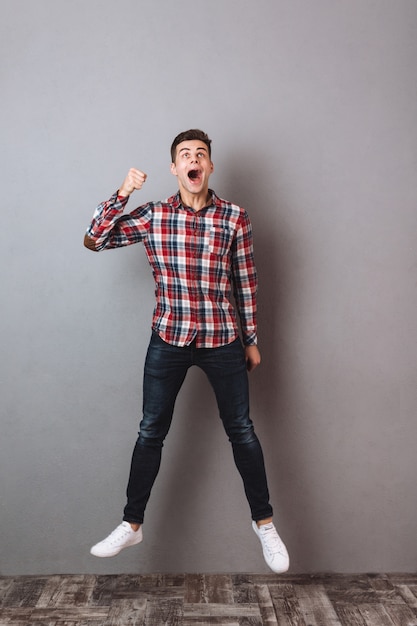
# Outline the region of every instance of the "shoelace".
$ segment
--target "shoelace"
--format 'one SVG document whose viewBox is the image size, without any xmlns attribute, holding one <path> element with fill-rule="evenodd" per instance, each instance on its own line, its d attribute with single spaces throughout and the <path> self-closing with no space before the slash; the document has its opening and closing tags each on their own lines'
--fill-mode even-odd
<svg viewBox="0 0 417 626">
<path fill-rule="evenodd" d="M 282 541 L 280 539 L 274 527 L 272 527 L 263 531 L 261 535 L 266 546 L 271 555 L 278 554 L 284 554 Z"/>
<path fill-rule="evenodd" d="M 113 544 L 121 540 L 126 536 L 130 534 L 128 529 L 121 525 L 120 525 L 110 534 L 109 539 L 109 543 Z"/>
</svg>

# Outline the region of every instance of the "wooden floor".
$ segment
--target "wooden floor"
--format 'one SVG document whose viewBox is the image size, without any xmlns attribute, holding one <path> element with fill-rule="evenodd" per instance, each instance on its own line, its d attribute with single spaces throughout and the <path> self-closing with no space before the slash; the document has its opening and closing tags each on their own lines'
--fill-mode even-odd
<svg viewBox="0 0 417 626">
<path fill-rule="evenodd" d="M 249 626 L 417 626 L 417 575 L 374 575 L 284 576 L 251 574 L 219 575 L 180 574 L 176 575 L 120 575 L 96 576 L 92 575 L 0 577 L 0 625 L 31 626 L 163 626 L 196 625 Z"/>
</svg>

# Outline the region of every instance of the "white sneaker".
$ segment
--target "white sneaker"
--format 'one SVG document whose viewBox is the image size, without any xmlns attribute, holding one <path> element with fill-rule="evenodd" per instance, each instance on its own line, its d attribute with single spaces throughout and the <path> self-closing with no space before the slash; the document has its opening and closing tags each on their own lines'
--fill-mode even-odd
<svg viewBox="0 0 417 626">
<path fill-rule="evenodd" d="M 261 542 L 263 551 L 264 558 L 267 564 L 274 572 L 278 574 L 286 572 L 289 568 L 289 556 L 286 548 L 283 542 L 279 536 L 273 523 L 271 522 L 259 527 L 254 520 L 252 524 L 254 530 Z"/>
<path fill-rule="evenodd" d="M 110 535 L 103 540 L 92 547 L 90 551 L 91 554 L 98 557 L 111 557 L 116 555 L 124 548 L 135 545 L 141 542 L 143 538 L 142 527 L 141 525 L 137 531 L 133 530 L 129 522 L 123 521 Z"/>
</svg>

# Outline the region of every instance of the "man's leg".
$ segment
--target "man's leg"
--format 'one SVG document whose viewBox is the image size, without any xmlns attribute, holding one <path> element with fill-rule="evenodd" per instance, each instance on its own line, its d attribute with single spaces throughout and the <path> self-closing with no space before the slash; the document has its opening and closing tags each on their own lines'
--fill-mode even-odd
<svg viewBox="0 0 417 626">
<path fill-rule="evenodd" d="M 204 370 L 208 377 L 215 393 L 221 419 L 232 446 L 235 463 L 242 478 L 247 499 L 250 507 L 253 520 L 258 521 L 271 519 L 273 511 L 270 503 L 262 449 L 249 416 L 249 393 L 247 372 L 244 351 L 239 339 L 234 342 L 219 348 L 198 350 L 198 359 L 196 363 Z"/>
<path fill-rule="evenodd" d="M 264 558 L 269 567 L 276 573 L 282 573 L 288 570 L 289 564 L 288 553 L 272 522 L 272 508 L 269 502 L 269 494 L 262 449 L 249 416 L 249 400 L 248 379 L 244 351 L 239 339 L 234 342 L 217 349 L 198 351 L 199 357 L 197 364 L 206 372 L 215 392 L 221 418 L 227 434 L 232 445 L 235 463 L 242 478 L 246 495 L 251 511 L 253 522 L 253 528 L 261 542 Z"/>
<path fill-rule="evenodd" d="M 133 453 L 127 491 L 127 503 L 124 511 L 123 522 L 105 539 L 90 550 L 96 556 L 114 556 L 125 547 L 139 543 L 142 539 L 142 531 L 140 527 L 143 522 L 145 509 L 160 466 L 163 443 L 170 427 L 176 398 L 183 382 L 190 363 L 190 350 L 186 348 L 177 348 L 166 343 L 154 332 L 149 345 L 144 368 L 143 399 L 143 417 L 141 421 L 139 435 Z"/>
<path fill-rule="evenodd" d="M 130 473 L 127 490 L 127 501 L 123 519 L 131 523 L 142 524 L 147 503 L 160 466 L 163 443 L 170 428 L 175 402 L 189 366 L 189 350 L 185 348 L 179 348 L 165 343 L 157 334 L 153 332 L 145 361 L 143 389 L 143 416 L 140 426 L 139 435 L 133 453 Z"/>
</svg>

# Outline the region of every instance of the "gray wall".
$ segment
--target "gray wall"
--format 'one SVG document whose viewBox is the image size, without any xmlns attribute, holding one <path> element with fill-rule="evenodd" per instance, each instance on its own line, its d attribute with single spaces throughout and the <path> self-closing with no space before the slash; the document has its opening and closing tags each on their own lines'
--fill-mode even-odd
<svg viewBox="0 0 417 626">
<path fill-rule="evenodd" d="M 131 198 L 130 208 L 176 191 L 176 181 L 169 172 L 169 144 L 183 128 L 201 126 L 212 135 L 216 170 L 211 183 L 219 194 L 247 208 L 253 221 L 260 283 L 259 318 L 263 364 L 251 377 L 252 415 L 264 448 L 277 524 L 291 551 L 293 572 L 412 571 L 417 565 L 416 289 L 417 3 L 413 0 L 243 0 L 207 1 L 1 0 L 1 67 L 2 296 L 0 473 L 1 477 L 1 573 L 267 571 L 251 526 L 248 508 L 208 383 L 198 370 L 190 372 L 178 401 L 175 421 L 164 451 L 163 465 L 146 518 L 144 544 L 109 561 L 89 556 L 89 547 L 119 523 L 131 454 L 140 412 L 142 367 L 150 331 L 154 287 L 142 247 L 93 254 L 82 247 L 83 235 L 98 202 L 110 196 L 131 166 L 143 168 L 150 176 L 144 190 Z"/>
</svg>

